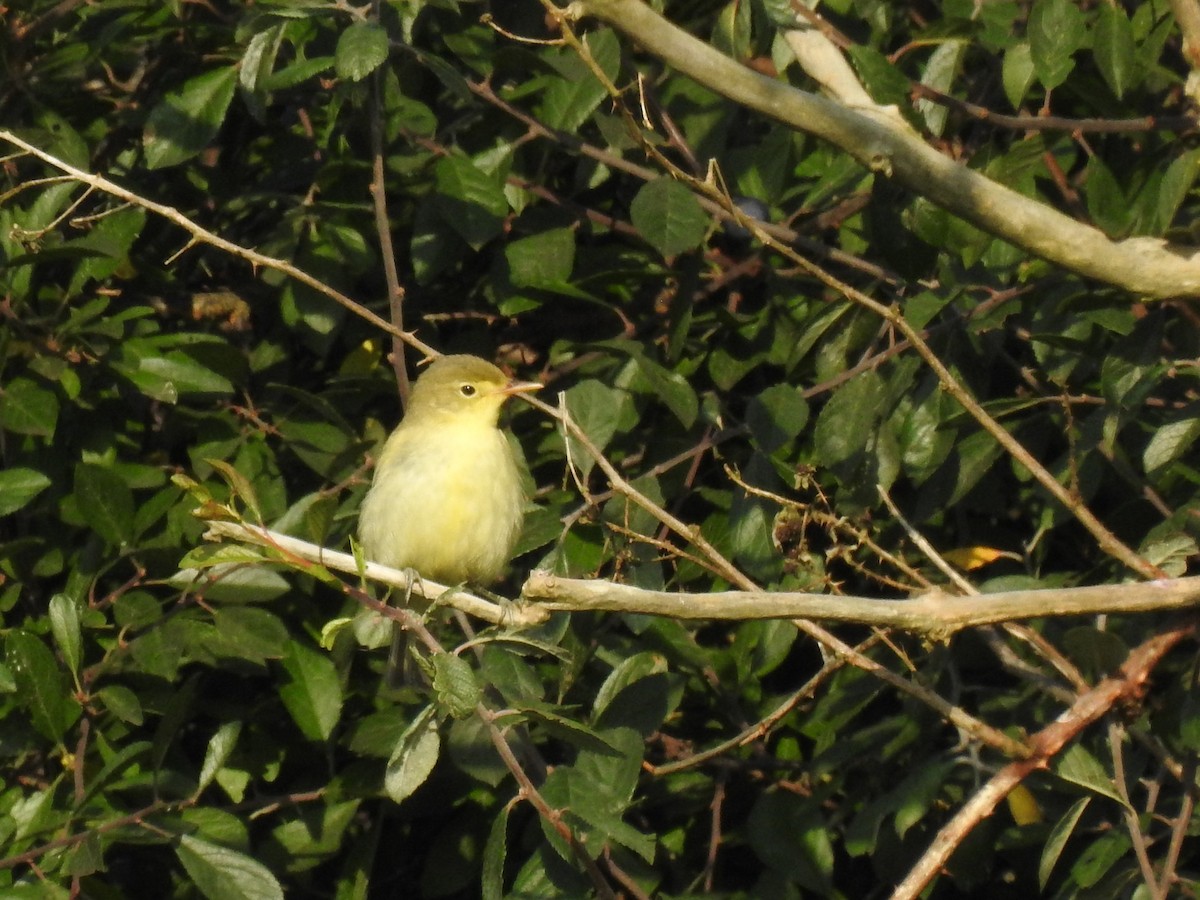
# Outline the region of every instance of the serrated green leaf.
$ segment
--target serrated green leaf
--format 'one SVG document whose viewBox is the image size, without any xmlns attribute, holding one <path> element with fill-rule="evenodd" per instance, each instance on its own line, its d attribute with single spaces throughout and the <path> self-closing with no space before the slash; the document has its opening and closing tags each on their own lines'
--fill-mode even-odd
<svg viewBox="0 0 1200 900">
<path fill-rule="evenodd" d="M 192 885 L 210 900 L 283 900 L 284 893 L 277 879 L 264 865 L 241 852 L 188 835 L 182 835 L 176 848 L 176 855 L 191 879 Z"/>
<path fill-rule="evenodd" d="M 703 241 L 711 223 L 710 217 L 705 213 L 690 190 L 682 184 L 670 178 L 662 177 L 649 182 L 640 189 L 632 201 L 630 212 L 632 222 L 647 242 L 665 257 L 672 257 L 695 248 Z"/>
<path fill-rule="evenodd" d="M 152 170 L 173 166 L 194 156 L 207 147 L 219 130 L 234 95 L 238 79 L 237 66 L 228 66 L 189 79 L 178 91 L 170 93 L 149 113 L 143 135 L 146 166 Z"/>
<path fill-rule="evenodd" d="M 433 687 L 439 703 L 445 707 L 452 717 L 461 718 L 473 714 L 482 698 L 482 689 L 471 666 L 459 656 L 449 653 L 437 653 L 432 656 L 433 672 Z"/>
<path fill-rule="evenodd" d="M 511 805 L 503 804 L 500 808 L 499 813 L 492 821 L 482 855 L 481 896 L 484 900 L 504 900 L 504 873 L 507 850 L 507 829 Z"/>
<path fill-rule="evenodd" d="M 394 802 L 401 803 L 424 783 L 435 767 L 440 751 L 441 742 L 438 729 L 438 720 L 433 705 L 425 708 L 403 733 L 386 767 L 384 782 L 385 791 Z"/>
<path fill-rule="evenodd" d="M 388 57 L 388 37 L 386 31 L 377 23 L 360 21 L 352 24 L 341 33 L 335 51 L 335 70 L 340 77 L 358 81 L 364 78 L 380 66 Z"/>
<path fill-rule="evenodd" d="M 567 52 L 552 61 L 558 71 L 558 77 L 553 78 L 545 90 L 538 108 L 539 118 L 546 126 L 570 133 L 576 132 L 587 120 L 608 95 L 608 91 L 585 62 L 572 52 Z M 620 63 L 620 43 L 613 31 L 607 28 L 599 28 L 585 35 L 585 45 L 593 60 L 612 82 L 616 80 Z"/>
<path fill-rule="evenodd" d="M 50 478 L 40 471 L 25 467 L 13 467 L 0 472 L 0 516 L 8 515 L 24 507 L 52 483 Z"/>
<path fill-rule="evenodd" d="M 134 514 L 134 502 L 132 493 L 122 477 L 109 468 L 89 463 L 80 463 L 74 469 L 74 496 L 78 510 L 92 529 L 111 544 L 121 546 L 132 538 Z"/>
<path fill-rule="evenodd" d="M 305 736 L 312 741 L 328 741 L 340 718 L 343 701 L 343 692 L 336 668 L 328 655 L 303 642 L 293 641 L 288 644 L 282 665 L 289 679 L 279 692 L 280 697 L 292 718 Z"/>
<path fill-rule="evenodd" d="M 1056 88 L 1063 83 L 1075 66 L 1073 55 L 1083 45 L 1087 30 L 1083 14 L 1073 0 L 1035 0 L 1031 9 L 1027 27 L 1033 64 L 1039 79 L 1048 90 Z"/>
</svg>

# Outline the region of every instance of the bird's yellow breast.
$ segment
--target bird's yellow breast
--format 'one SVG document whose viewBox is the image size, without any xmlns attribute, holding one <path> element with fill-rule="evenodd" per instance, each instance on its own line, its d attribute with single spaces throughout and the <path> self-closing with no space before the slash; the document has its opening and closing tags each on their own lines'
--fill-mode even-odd
<svg viewBox="0 0 1200 900">
<path fill-rule="evenodd" d="M 513 453 L 503 432 L 493 426 L 472 421 L 402 424 L 386 443 L 360 514 L 360 536 L 367 558 L 398 568 L 413 568 L 427 578 L 447 584 L 470 582 L 483 585 L 500 578 L 519 533 L 526 501 Z"/>
</svg>

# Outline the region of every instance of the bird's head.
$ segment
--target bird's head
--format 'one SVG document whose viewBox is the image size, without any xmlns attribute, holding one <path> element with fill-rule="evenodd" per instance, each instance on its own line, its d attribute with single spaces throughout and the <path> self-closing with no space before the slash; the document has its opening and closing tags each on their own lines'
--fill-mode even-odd
<svg viewBox="0 0 1200 900">
<path fill-rule="evenodd" d="M 450 355 L 437 359 L 418 377 L 409 402 L 406 419 L 416 418 L 495 427 L 501 408 L 509 396 L 538 390 L 543 385 L 533 382 L 517 382 L 510 379 L 497 367 L 484 359 L 469 355 Z"/>
</svg>

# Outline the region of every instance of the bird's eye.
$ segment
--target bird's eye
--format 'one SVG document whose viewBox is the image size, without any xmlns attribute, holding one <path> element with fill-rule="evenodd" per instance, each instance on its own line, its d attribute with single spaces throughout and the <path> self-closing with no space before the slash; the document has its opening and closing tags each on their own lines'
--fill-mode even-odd
<svg viewBox="0 0 1200 900">
<path fill-rule="evenodd" d="M 460 393 L 465 397 L 473 397 L 476 393 L 476 388 L 473 384 L 465 383 L 460 386 Z"/>
</svg>

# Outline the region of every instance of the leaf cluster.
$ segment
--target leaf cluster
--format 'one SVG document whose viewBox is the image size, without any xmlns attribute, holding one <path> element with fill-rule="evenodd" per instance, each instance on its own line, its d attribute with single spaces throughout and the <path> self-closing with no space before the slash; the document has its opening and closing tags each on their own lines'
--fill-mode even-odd
<svg viewBox="0 0 1200 900">
<path fill-rule="evenodd" d="M 618 491 L 582 442 L 538 410 L 515 403 L 508 424 L 529 465 L 535 497 L 505 594 L 532 568 L 697 593 L 736 586 L 722 560 L 759 587 L 894 597 L 947 585 L 945 557 L 985 591 L 1119 581 L 1130 575 L 1079 521 L 1082 507 L 1164 575 L 1182 575 L 1197 552 L 1198 347 L 1195 311 L 1183 302 L 1148 303 L 1059 269 L 955 218 L 831 146 L 755 115 L 664 66 L 608 26 L 569 23 L 533 0 L 492 5 L 457 1 L 67 4 L 34 0 L 9 16 L 0 104 L 4 127 L 64 163 L 102 176 L 232 242 L 286 262 L 444 352 L 474 352 L 546 379 L 561 408 L 629 484 Z M 0 175 L 0 891 L 15 896 L 273 897 L 302 892 L 341 897 L 876 896 L 904 878 L 941 828 L 1007 760 L 985 734 L 821 647 L 788 620 L 709 625 L 637 615 L 560 614 L 531 632 L 468 628 L 436 608 L 408 624 L 424 635 L 422 687 L 390 691 L 382 679 L 393 620 L 379 588 L 282 555 L 204 542 L 205 518 L 241 518 L 335 548 L 348 546 L 373 459 L 400 413 L 394 367 L 417 359 L 328 293 L 193 238 L 152 211 L 84 185 L 37 157 L 11 152 Z M 960 163 L 1112 235 L 1192 240 L 1198 156 L 1184 125 L 1182 39 L 1167 3 L 951 2 L 937 8 L 836 0 L 820 8 L 867 91 Z M 1192 881 L 1198 857 L 1189 822 L 1199 736 L 1192 647 L 1167 655 L 1138 703 L 1089 728 L 959 844 L 934 896 L 1046 891 L 1060 897 L 1113 896 Z M 845 626 L 836 633 L 865 658 L 1017 741 L 1040 731 L 1164 625 L 1152 615 L 1097 622 L 1043 620 L 1017 636 L 973 630 L 940 645 Z M 803 90 L 815 87 L 786 49 L 791 3 L 665 4 L 665 15 L 735 59 Z M 905 337 L 839 283 L 899 314 L 959 384 L 1077 501 L 1065 507 L 963 407 Z M 383 263 L 394 245 L 403 317 Z M 382 171 L 382 215 L 369 189 Z"/>
</svg>

